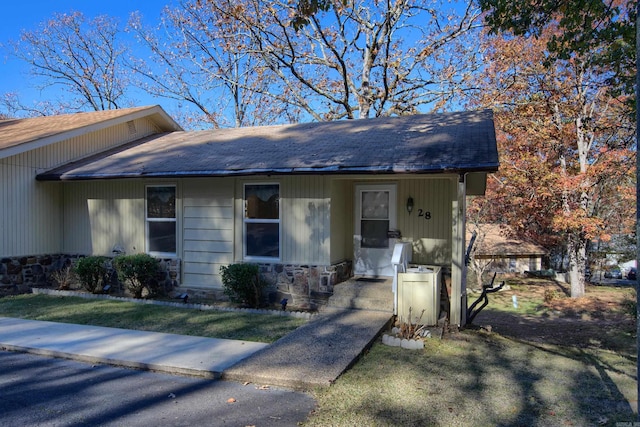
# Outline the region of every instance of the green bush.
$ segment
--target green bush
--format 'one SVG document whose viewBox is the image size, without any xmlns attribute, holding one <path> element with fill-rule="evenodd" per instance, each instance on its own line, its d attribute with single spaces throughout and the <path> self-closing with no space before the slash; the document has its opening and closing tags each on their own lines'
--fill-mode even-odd
<svg viewBox="0 0 640 427">
<path fill-rule="evenodd" d="M 259 306 L 263 290 L 268 284 L 260 279 L 259 268 L 256 264 L 239 263 L 220 267 L 220 271 L 223 284 L 223 293 L 228 296 L 232 302 L 243 304 L 257 308 Z"/>
<path fill-rule="evenodd" d="M 144 289 L 146 289 L 150 297 L 155 296 L 158 292 L 160 287 L 157 278 L 159 267 L 158 260 L 147 254 L 135 254 L 133 255 L 121 255 L 114 258 L 113 263 L 118 275 L 118 279 L 126 285 L 128 290 L 133 294 L 134 298 L 142 298 Z"/>
<path fill-rule="evenodd" d="M 88 291 L 94 293 L 100 293 L 105 285 L 109 283 L 109 277 L 108 266 L 109 258 L 102 256 L 89 256 L 78 259 L 74 268 L 75 273 L 84 288 Z"/>
</svg>

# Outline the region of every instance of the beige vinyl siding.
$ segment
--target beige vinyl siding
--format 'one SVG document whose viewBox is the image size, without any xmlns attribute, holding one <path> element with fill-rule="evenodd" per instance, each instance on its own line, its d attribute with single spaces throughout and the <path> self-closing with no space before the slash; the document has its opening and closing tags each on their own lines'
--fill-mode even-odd
<svg viewBox="0 0 640 427">
<path fill-rule="evenodd" d="M 352 182 L 343 180 L 334 180 L 331 184 L 331 205 L 330 209 L 331 237 L 331 247 L 330 262 L 334 263 L 342 261 L 346 259 L 352 259 L 354 250 L 353 245 L 354 223 L 355 219 L 353 210 L 354 198 L 353 194 L 354 188 Z"/>
<path fill-rule="evenodd" d="M 131 134 L 131 127 L 124 123 L 69 139 L 34 150 L 24 153 L 23 156 L 30 156 L 28 163 L 40 173 L 50 169 L 109 149 L 147 136 L 157 132 L 157 128 L 150 120 L 140 119 L 134 121 L 135 132 Z"/>
<path fill-rule="evenodd" d="M 234 180 L 230 178 L 183 179 L 183 286 L 188 286 L 208 288 L 222 288 L 219 270 L 221 265 L 227 265 L 233 262 L 233 238 L 234 234 L 233 197 Z"/>
<path fill-rule="evenodd" d="M 143 119 L 134 120 L 135 133 L 130 133 L 130 127 L 125 123 L 114 126 L 78 137 L 73 138 L 42 148 L 45 156 L 51 163 L 43 167 L 49 169 L 69 162 L 70 161 L 89 156 L 109 149 L 150 135 L 159 131 L 151 121 Z"/>
<path fill-rule="evenodd" d="M 301 264 L 329 264 L 330 236 L 329 217 L 330 213 L 329 184 L 325 177 L 306 175 L 282 178 L 280 188 L 282 217 L 281 222 L 281 247 L 282 261 L 286 263 Z"/>
<path fill-rule="evenodd" d="M 439 177 L 410 176 L 391 180 L 384 176 L 373 178 L 361 176 L 350 179 L 341 178 L 335 179 L 331 185 L 332 192 L 331 205 L 331 263 L 346 259 L 353 259 L 353 239 L 355 219 L 354 205 L 355 199 L 355 184 L 369 184 L 392 183 L 397 184 L 397 228 L 401 233 L 403 240 L 413 242 L 413 261 L 417 263 L 445 265 L 451 262 L 451 236 L 452 230 L 451 209 L 457 176 Z M 414 200 L 414 210 L 410 215 L 406 209 L 407 198 L 411 196 Z M 424 216 L 429 211 L 432 219 L 427 220 Z M 423 216 L 419 217 L 419 208 L 423 211 Z"/>
<path fill-rule="evenodd" d="M 112 256 L 115 247 L 119 247 L 129 254 L 145 252 L 145 183 L 141 180 L 110 180 L 108 181 L 89 181 L 64 183 L 64 252 Z"/>
<path fill-rule="evenodd" d="M 62 205 L 63 184 L 54 182 L 36 182 L 37 174 L 61 165 L 148 135 L 157 131 L 156 127 L 150 120 L 140 119 L 134 121 L 136 133 L 130 133 L 130 127 L 125 123 L 103 130 L 93 132 L 19 154 L 0 159 L 0 256 L 14 256 L 56 253 L 66 250 L 62 241 L 68 237 L 64 232 Z M 88 248 L 93 245 L 83 245 Z M 79 246 L 74 243 L 73 247 Z"/>
<path fill-rule="evenodd" d="M 61 248 L 62 226 L 61 228 L 60 188 L 53 183 L 42 183 L 35 180 L 35 170 L 30 164 L 33 160 L 30 155 L 17 155 L 0 160 L 0 256 L 12 256 L 35 255 L 60 252 Z"/>
<path fill-rule="evenodd" d="M 235 186 L 236 190 L 236 199 L 235 210 L 236 216 L 235 245 L 234 252 L 236 261 L 243 261 L 243 209 L 244 183 L 279 183 L 281 216 L 280 221 L 281 230 L 280 255 L 279 263 L 322 265 L 329 264 L 330 236 L 330 182 L 328 178 L 321 176 L 311 176 L 305 175 L 258 179 L 238 179 Z"/>
<path fill-rule="evenodd" d="M 398 213 L 397 224 L 404 240 L 409 240 L 413 242 L 413 262 L 424 264 L 447 264 L 451 262 L 451 245 L 452 221 L 451 216 L 452 194 L 456 178 L 425 178 L 399 180 L 398 191 Z M 414 210 L 410 215 L 405 208 L 408 197 L 412 197 L 414 201 Z M 424 218 L 425 212 L 430 212 L 430 219 Z M 423 216 L 419 216 L 421 208 Z"/>
</svg>

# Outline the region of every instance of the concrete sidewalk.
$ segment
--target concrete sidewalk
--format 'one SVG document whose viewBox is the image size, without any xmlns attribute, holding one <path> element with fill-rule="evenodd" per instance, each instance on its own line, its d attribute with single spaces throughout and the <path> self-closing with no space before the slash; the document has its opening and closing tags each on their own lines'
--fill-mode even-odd
<svg viewBox="0 0 640 427">
<path fill-rule="evenodd" d="M 252 342 L 209 338 L 81 325 L 19 319 L 0 317 L 0 349 L 71 359 L 92 363 L 99 363 L 178 374 L 214 378 L 219 377 L 224 370 L 257 351 L 268 346 L 268 344 Z"/>
<path fill-rule="evenodd" d="M 71 359 L 92 363 L 99 363 L 178 374 L 256 383 L 306 390 L 319 386 L 328 386 L 350 367 L 388 325 L 392 317 L 390 313 L 375 311 L 345 309 L 321 313 L 304 325 L 272 344 L 208 338 L 90 326 L 0 317 L 0 349 Z"/>
<path fill-rule="evenodd" d="M 326 387 L 332 384 L 341 374 L 352 366 L 384 329 L 388 327 L 393 317 L 391 313 L 378 311 L 341 309 L 337 309 L 322 314 L 264 349 L 259 351 L 223 372 L 222 378 L 235 381 L 249 381 L 302 390 L 309 390 L 317 386 Z"/>
</svg>

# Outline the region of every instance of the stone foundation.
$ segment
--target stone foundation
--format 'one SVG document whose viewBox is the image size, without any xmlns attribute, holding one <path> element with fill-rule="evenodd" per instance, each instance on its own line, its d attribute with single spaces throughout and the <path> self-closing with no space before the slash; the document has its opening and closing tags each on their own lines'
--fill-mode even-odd
<svg viewBox="0 0 640 427">
<path fill-rule="evenodd" d="M 0 285 L 4 288 L 13 288 L 14 293 L 20 293 L 27 292 L 33 287 L 44 287 L 51 286 L 51 276 L 54 272 L 59 271 L 68 266 L 72 265 L 73 261 L 80 255 L 58 254 L 54 255 L 41 255 L 14 257 L 5 257 L 0 260 Z"/>
<path fill-rule="evenodd" d="M 281 264 L 259 264 L 261 274 L 264 280 L 268 281 L 273 286 L 270 290 L 270 303 L 278 302 L 283 298 L 287 298 L 289 304 L 295 307 L 306 309 L 315 309 L 326 304 L 328 299 L 333 293 L 333 286 L 352 277 L 352 263 L 349 259 L 348 260 L 328 266 Z"/>
<path fill-rule="evenodd" d="M 5 257 L 0 259 L 0 287 L 15 293 L 28 293 L 32 287 L 53 287 L 57 285 L 52 277 L 53 274 L 73 265 L 76 260 L 85 256 L 78 254 L 49 254 L 41 255 L 14 257 Z M 163 285 L 165 290 L 170 290 L 179 285 L 181 259 L 158 259 L 160 267 L 159 282 Z"/>
<path fill-rule="evenodd" d="M 165 292 L 169 292 L 175 288 L 180 286 L 181 264 L 181 260 L 177 258 L 165 258 L 161 259 L 158 259 L 159 263 L 159 275 L 158 279 L 161 285 L 164 285 Z"/>
</svg>

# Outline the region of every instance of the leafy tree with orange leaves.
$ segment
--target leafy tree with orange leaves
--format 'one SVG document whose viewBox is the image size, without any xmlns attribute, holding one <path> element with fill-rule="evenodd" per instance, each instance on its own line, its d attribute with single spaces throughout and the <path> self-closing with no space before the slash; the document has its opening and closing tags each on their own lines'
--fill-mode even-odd
<svg viewBox="0 0 640 427">
<path fill-rule="evenodd" d="M 472 104 L 495 109 L 502 169 L 490 184 L 487 201 L 474 201 L 489 204 L 486 217 L 507 223 L 520 234 L 548 248 L 561 248 L 567 255 L 572 297 L 584 296 L 588 241 L 592 238 L 607 238 L 612 234 L 633 232 L 633 199 L 635 154 L 634 139 L 635 134 L 628 94 L 616 95 L 608 83 L 607 73 L 602 64 L 594 62 L 592 57 L 575 54 L 568 58 L 545 63 L 550 56 L 548 44 L 558 29 L 550 26 L 534 38 L 509 35 L 485 36 L 487 69 L 478 86 L 484 89 L 475 94 Z"/>
</svg>

